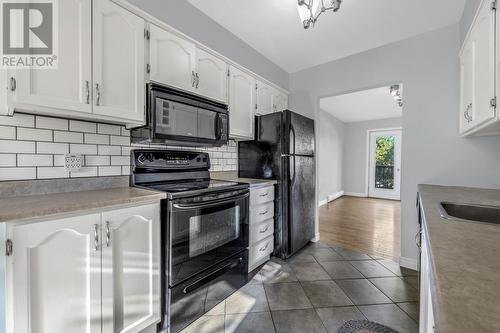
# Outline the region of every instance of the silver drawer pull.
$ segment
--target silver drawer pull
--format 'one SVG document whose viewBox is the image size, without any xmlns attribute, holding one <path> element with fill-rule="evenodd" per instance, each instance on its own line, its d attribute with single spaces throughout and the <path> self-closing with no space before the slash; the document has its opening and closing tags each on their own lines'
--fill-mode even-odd
<svg viewBox="0 0 500 333">
<path fill-rule="evenodd" d="M 422 231 L 420 230 L 415 236 L 415 242 L 418 248 L 421 249 L 421 237 Z"/>
<path fill-rule="evenodd" d="M 266 194 L 261 194 L 260 197 L 265 197 L 269 195 L 269 192 L 264 193 Z"/>
<path fill-rule="evenodd" d="M 265 212 L 261 212 L 260 215 L 264 215 L 268 214 L 269 211 L 267 209 Z"/>
<path fill-rule="evenodd" d="M 99 250 L 99 237 L 98 228 L 98 224 L 94 224 L 94 250 L 97 251 Z"/>
<path fill-rule="evenodd" d="M 260 252 L 262 252 L 266 250 L 267 250 L 268 247 L 270 243 L 268 242 L 265 246 L 259 249 Z"/>
<path fill-rule="evenodd" d="M 109 247 L 110 245 L 111 237 L 110 230 L 110 226 L 109 228 L 110 223 L 108 222 L 106 222 L 106 246 Z"/>
<path fill-rule="evenodd" d="M 260 230 L 260 233 L 264 233 L 268 231 L 270 227 L 268 224 L 264 230 Z"/>
</svg>

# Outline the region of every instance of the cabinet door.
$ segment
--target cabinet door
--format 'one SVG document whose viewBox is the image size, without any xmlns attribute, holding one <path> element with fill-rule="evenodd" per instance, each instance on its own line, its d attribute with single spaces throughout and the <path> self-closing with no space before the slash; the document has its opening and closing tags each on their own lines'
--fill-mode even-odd
<svg viewBox="0 0 500 333">
<path fill-rule="evenodd" d="M 195 56 L 196 52 L 196 46 L 191 42 L 181 38 L 176 35 L 154 25 L 150 25 L 150 79 L 157 82 L 190 91 L 195 91 L 195 82 L 196 60 Z"/>
<path fill-rule="evenodd" d="M 23 225 L 15 224 L 8 227 L 8 236 L 13 242 L 13 254 L 7 258 L 8 314 L 8 333 L 48 332 L 101 332 L 101 250 L 95 242 L 95 233 L 100 227 L 100 214 L 85 216 Z"/>
<path fill-rule="evenodd" d="M 254 78 L 248 74 L 234 67 L 230 67 L 230 98 L 229 102 L 230 112 L 230 136 L 234 138 L 253 139 L 254 133 L 254 123 L 255 93 L 255 86 L 256 82 Z"/>
<path fill-rule="evenodd" d="M 473 74 L 474 63 L 473 44 L 471 40 L 468 40 L 465 45 L 460 56 L 460 108 L 459 112 L 460 126 L 460 132 L 463 133 L 470 129 L 473 124 L 473 112 L 474 72 Z"/>
<path fill-rule="evenodd" d="M 277 90 L 276 89 L 273 95 L 273 104 L 272 102 L 273 108 L 273 112 L 279 112 L 287 109 L 288 107 L 288 96 Z"/>
<path fill-rule="evenodd" d="M 58 2 L 59 37 L 58 64 L 57 69 L 21 69 L 16 72 L 17 87 L 14 98 L 16 104 L 27 104 L 37 106 L 91 113 L 92 108 L 91 103 L 91 6 L 91 0 L 67 0 Z"/>
<path fill-rule="evenodd" d="M 268 85 L 262 82 L 258 81 L 257 84 L 257 106 L 256 115 L 265 115 L 274 112 L 272 105 L 273 105 L 273 97 L 272 99 L 274 89 Z"/>
<path fill-rule="evenodd" d="M 491 1 L 483 1 L 471 33 L 471 37 L 474 48 L 474 85 L 473 116 L 474 125 L 480 125 L 486 121 L 495 117 L 495 107 L 491 105 L 491 100 L 495 95 L 495 11 L 491 9 Z"/>
<path fill-rule="evenodd" d="M 228 65 L 223 60 L 201 49 L 196 49 L 196 56 L 197 80 L 195 85 L 198 93 L 207 97 L 227 103 L 228 97 Z"/>
<path fill-rule="evenodd" d="M 94 71 L 94 83 L 93 87 L 94 97 L 94 113 L 111 117 L 138 122 L 144 121 L 145 101 L 145 40 L 144 35 L 145 23 L 143 19 L 108 0 L 94 1 Z"/>
<path fill-rule="evenodd" d="M 144 206 L 130 208 L 103 213 L 102 217 L 103 233 L 103 268 L 102 313 L 103 333 L 132 332 L 137 332 L 159 321 L 160 315 L 159 267 L 160 263 L 160 204 L 153 204 Z"/>
<path fill-rule="evenodd" d="M 9 87 L 9 83 L 8 85 L 9 80 L 7 75 L 7 71 L 4 69 L 0 69 L 0 116 L 4 115 L 8 115 L 9 113 L 7 98 L 8 91 Z"/>
</svg>

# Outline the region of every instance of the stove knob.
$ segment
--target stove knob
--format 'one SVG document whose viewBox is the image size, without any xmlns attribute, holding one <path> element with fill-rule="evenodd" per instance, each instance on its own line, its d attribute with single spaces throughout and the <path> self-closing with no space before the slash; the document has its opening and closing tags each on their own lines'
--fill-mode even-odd
<svg viewBox="0 0 500 333">
<path fill-rule="evenodd" d="M 146 162 L 146 157 L 142 154 L 140 154 L 137 159 L 140 164 L 144 164 L 145 160 Z"/>
</svg>

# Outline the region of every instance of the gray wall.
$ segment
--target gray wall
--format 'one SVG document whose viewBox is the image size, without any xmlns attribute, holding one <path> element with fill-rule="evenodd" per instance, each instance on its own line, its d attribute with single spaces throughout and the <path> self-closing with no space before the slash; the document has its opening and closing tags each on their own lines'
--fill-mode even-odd
<svg viewBox="0 0 500 333">
<path fill-rule="evenodd" d="M 460 33 L 461 41 L 463 41 L 464 40 L 466 35 L 473 20 L 477 10 L 481 2 L 481 0 L 467 0 L 465 6 L 464 12 L 459 24 L 460 26 Z"/>
<path fill-rule="evenodd" d="M 402 118 L 393 118 L 387 119 L 348 123 L 345 124 L 345 140 L 343 160 L 343 166 L 344 172 L 342 177 L 345 192 L 360 194 L 365 194 L 367 191 L 366 177 L 367 171 L 367 130 L 401 127 L 402 122 Z"/>
<path fill-rule="evenodd" d="M 318 148 L 318 158 L 319 200 L 324 200 L 329 195 L 335 194 L 343 190 L 342 179 L 343 167 L 344 133 L 344 123 L 325 111 L 320 110 L 319 115 L 319 123 L 317 136 Z"/>
<path fill-rule="evenodd" d="M 415 206 L 415 197 L 418 183 L 427 183 L 484 187 L 496 188 L 500 187 L 500 137 L 463 138 L 458 134 L 459 90 L 459 72 L 458 53 L 460 45 L 460 34 L 458 24 L 432 32 L 292 74 L 290 83 L 291 97 L 291 108 L 300 111 L 313 117 L 319 112 L 319 98 L 323 97 L 400 82 L 404 83 L 404 106 L 402 120 L 403 133 L 402 184 L 402 258 L 417 260 L 418 254 L 414 241 L 414 236 L 418 228 Z"/>
<path fill-rule="evenodd" d="M 283 88 L 288 89 L 289 81 L 289 74 L 247 44 L 186 1 L 172 0 L 129 0 L 132 4 L 163 21 L 173 27 L 214 50 Z"/>
</svg>

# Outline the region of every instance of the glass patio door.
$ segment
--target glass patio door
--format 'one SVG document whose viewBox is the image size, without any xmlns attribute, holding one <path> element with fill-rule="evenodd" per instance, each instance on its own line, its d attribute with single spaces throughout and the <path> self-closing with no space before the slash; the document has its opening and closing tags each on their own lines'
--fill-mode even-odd
<svg viewBox="0 0 500 333">
<path fill-rule="evenodd" d="M 369 171 L 369 181 L 368 196 L 378 198 L 400 200 L 401 166 L 401 130 L 389 130 L 385 131 L 374 131 L 370 132 Z"/>
</svg>

